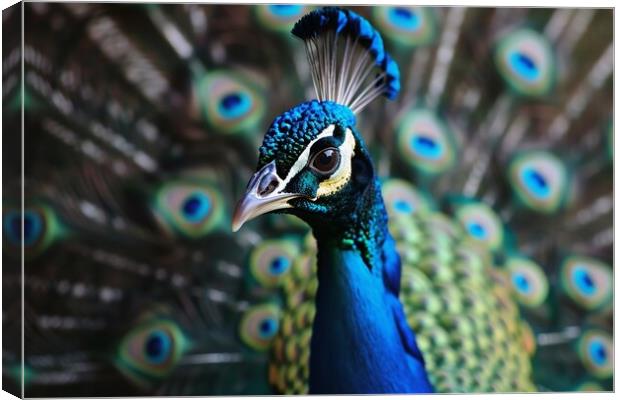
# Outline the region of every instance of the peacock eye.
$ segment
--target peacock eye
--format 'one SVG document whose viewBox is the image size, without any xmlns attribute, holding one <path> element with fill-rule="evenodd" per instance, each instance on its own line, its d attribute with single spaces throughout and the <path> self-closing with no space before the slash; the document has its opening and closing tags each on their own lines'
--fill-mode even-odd
<svg viewBox="0 0 620 400">
<path fill-rule="evenodd" d="M 4 238 L 6 238 L 7 244 L 6 250 L 10 253 L 20 253 L 22 246 L 22 222 L 23 224 L 23 246 L 26 258 L 33 258 L 39 255 L 49 247 L 50 245 L 63 236 L 63 229 L 53 209 L 44 205 L 38 206 L 30 206 L 25 208 L 22 213 L 19 208 L 7 207 L 3 212 L 2 221 Z"/>
<path fill-rule="evenodd" d="M 256 305 L 244 312 L 239 325 L 239 334 L 244 343 L 254 349 L 260 351 L 264 351 L 268 349 L 272 341 L 278 332 L 280 323 L 281 309 L 276 304 L 268 303 Z"/>
<path fill-rule="evenodd" d="M 340 154 L 337 148 L 331 147 L 321 151 L 314 156 L 310 164 L 311 168 L 321 174 L 326 175 L 333 173 L 338 167 L 340 163 Z"/>
<path fill-rule="evenodd" d="M 168 319 L 154 319 L 140 324 L 127 333 L 119 343 L 114 361 L 120 372 L 139 385 L 147 385 L 151 382 L 156 382 L 166 377 L 176 366 L 181 358 L 191 346 L 190 342 L 176 322 Z"/>
<path fill-rule="evenodd" d="M 172 180 L 165 183 L 156 190 L 153 200 L 152 210 L 158 224 L 163 230 L 173 235 L 190 239 L 197 239 L 218 230 L 225 219 L 225 210 L 222 192 L 214 184 L 207 182 L 199 182 L 180 180 Z"/>
</svg>

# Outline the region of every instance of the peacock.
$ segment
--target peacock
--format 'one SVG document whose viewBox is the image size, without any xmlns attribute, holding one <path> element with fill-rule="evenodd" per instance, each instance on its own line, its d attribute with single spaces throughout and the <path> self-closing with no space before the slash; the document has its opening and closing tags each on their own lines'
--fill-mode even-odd
<svg viewBox="0 0 620 400">
<path fill-rule="evenodd" d="M 318 7 L 292 4 L 262 5 L 27 3 L 3 10 L 3 390 L 29 396 L 229 395 L 343 393 L 613 391 L 613 116 L 613 15 L 610 9 L 479 8 L 386 6 Z"/>
</svg>

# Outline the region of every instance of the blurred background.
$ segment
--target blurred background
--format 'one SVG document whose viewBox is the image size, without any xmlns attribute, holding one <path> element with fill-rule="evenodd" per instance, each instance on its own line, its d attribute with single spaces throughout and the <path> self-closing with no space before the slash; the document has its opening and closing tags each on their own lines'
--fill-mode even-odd
<svg viewBox="0 0 620 400">
<path fill-rule="evenodd" d="M 303 46 L 289 34 L 292 24 L 312 8 L 300 5 L 98 4 L 25 3 L 25 48 L 20 49 L 20 12 L 15 7 L 3 11 L 3 389 L 20 392 L 21 283 L 25 291 L 25 336 L 24 383 L 26 396 L 81 396 L 305 393 L 315 284 L 313 239 L 301 221 L 278 214 L 252 221 L 236 234 L 230 231 L 231 211 L 256 167 L 257 149 L 273 117 L 314 95 Z M 371 21 L 401 68 L 402 92 L 396 101 L 377 100 L 359 116 L 357 125 L 372 151 L 391 218 L 412 223 L 390 223 L 403 258 L 403 302 L 437 389 L 445 392 L 613 390 L 612 302 L 613 18 L 611 9 L 349 7 Z M 25 203 L 22 233 L 20 167 L 22 101 L 25 109 L 24 146 Z M 463 238 L 464 248 L 445 245 L 448 236 Z M 25 281 L 21 281 L 20 242 L 23 233 Z M 25 65 L 24 92 L 20 93 L 21 58 Z"/>
</svg>

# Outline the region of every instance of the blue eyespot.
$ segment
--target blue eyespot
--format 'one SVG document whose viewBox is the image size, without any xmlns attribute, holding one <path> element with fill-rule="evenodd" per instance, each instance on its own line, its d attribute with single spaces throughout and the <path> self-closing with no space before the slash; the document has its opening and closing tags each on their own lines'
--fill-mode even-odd
<svg viewBox="0 0 620 400">
<path fill-rule="evenodd" d="M 537 308 L 545 302 L 548 296 L 549 288 L 548 280 L 544 271 L 538 264 L 531 260 L 522 256 L 514 255 L 516 256 L 509 256 L 505 261 L 505 267 L 510 276 L 512 288 L 517 301 L 523 306 L 529 308 Z"/>
<path fill-rule="evenodd" d="M 469 200 L 460 204 L 456 203 L 455 215 L 464 232 L 478 244 L 493 251 L 497 250 L 503 245 L 504 239 L 504 228 L 500 217 L 493 209 L 483 202 L 473 201 Z"/>
<path fill-rule="evenodd" d="M 23 222 L 24 226 L 24 245 L 28 246 L 34 244 L 40 237 L 43 231 L 43 221 L 40 214 L 29 210 L 25 210 Z M 11 243 L 17 246 L 21 244 L 22 221 L 20 217 L 20 213 L 12 211 L 5 214 L 4 221 L 4 230 L 7 237 Z"/>
<path fill-rule="evenodd" d="M 394 201 L 393 205 L 395 210 L 406 214 L 412 213 L 415 209 L 413 205 L 406 201 L 402 199 L 398 199 Z"/>
<path fill-rule="evenodd" d="M 528 28 L 516 30 L 505 35 L 497 42 L 497 49 L 494 60 L 500 74 L 510 89 L 518 95 L 528 97 L 537 97 L 546 95 L 551 91 L 555 84 L 557 72 L 557 65 L 554 52 L 548 39 L 545 35 Z"/>
<path fill-rule="evenodd" d="M 389 21 L 399 28 L 407 30 L 414 31 L 420 28 L 421 24 L 421 20 L 418 14 L 412 10 L 406 8 L 398 7 L 394 7 L 389 9 L 388 14 Z"/>
<path fill-rule="evenodd" d="M 510 64 L 517 74 L 519 74 L 523 78 L 529 81 L 534 81 L 540 77 L 540 71 L 532 58 L 520 51 L 516 51 L 510 54 L 509 59 Z"/>
<path fill-rule="evenodd" d="M 527 293 L 531 291 L 531 286 L 528 280 L 524 275 L 520 274 L 514 274 L 512 278 L 513 280 L 514 285 L 517 289 L 523 293 Z"/>
<path fill-rule="evenodd" d="M 482 240 L 486 238 L 487 236 L 487 232 L 485 228 L 481 225 L 477 223 L 468 223 L 467 228 L 468 232 L 474 237 Z"/>
<path fill-rule="evenodd" d="M 547 214 L 555 213 L 567 205 L 571 200 L 571 188 L 573 179 L 566 166 L 558 157 L 551 153 L 543 150 L 531 150 L 516 154 L 509 163 L 508 172 L 510 185 L 519 202 L 527 208 L 538 213 Z"/>
<path fill-rule="evenodd" d="M 580 360 L 588 372 L 598 379 L 602 380 L 611 378 L 613 374 L 613 359 L 614 349 L 613 338 L 611 332 L 606 331 L 599 328 L 588 328 L 582 333 L 577 342 L 576 350 Z"/>
<path fill-rule="evenodd" d="M 186 198 L 182 205 L 182 210 L 183 214 L 188 221 L 193 222 L 198 222 L 204 219 L 208 214 L 211 208 L 211 203 L 209 198 L 203 193 L 195 192 Z"/>
<path fill-rule="evenodd" d="M 281 310 L 276 304 L 270 303 L 267 303 L 253 306 L 244 312 L 239 325 L 239 333 L 243 342 L 252 348 L 259 351 L 264 351 L 268 349 L 272 341 L 279 329 L 279 323 L 281 315 Z"/>
<path fill-rule="evenodd" d="M 445 122 L 437 116 L 435 112 L 428 109 L 414 108 L 399 118 L 397 124 L 397 149 L 402 160 L 419 173 L 429 176 L 436 176 L 453 167 L 456 160 L 456 143 L 453 133 Z"/>
<path fill-rule="evenodd" d="M 197 239 L 220 229 L 226 221 L 226 210 L 222 193 L 218 189 L 213 182 L 195 182 L 191 180 L 179 179 L 166 182 L 156 189 L 154 193 L 151 208 L 158 224 L 163 230 L 172 235 L 189 239 Z"/>
<path fill-rule="evenodd" d="M 596 285 L 592 278 L 584 267 L 578 266 L 573 269 L 573 279 L 579 289 L 583 294 L 587 296 L 593 296 L 596 292 Z"/>
<path fill-rule="evenodd" d="M 285 18 L 293 16 L 300 14 L 302 7 L 301 5 L 285 4 L 281 4 L 279 5 L 269 5 L 268 8 L 270 12 L 277 16 Z"/>
<path fill-rule="evenodd" d="M 431 159 L 438 159 L 442 153 L 442 149 L 440 144 L 431 138 L 421 135 L 415 135 L 412 139 L 412 146 L 417 153 L 422 156 Z"/>
<path fill-rule="evenodd" d="M 170 337 L 163 331 L 158 330 L 151 333 L 147 339 L 144 345 L 144 350 L 145 354 L 150 362 L 157 364 L 163 363 L 167 359 L 171 349 L 172 345 Z"/>
<path fill-rule="evenodd" d="M 388 214 L 392 217 L 397 218 L 404 215 L 411 215 L 415 213 L 424 213 L 430 210 L 431 206 L 425 196 L 407 181 L 399 179 L 392 178 L 383 182 L 382 186 L 382 190 Z"/>
<path fill-rule="evenodd" d="M 436 41 L 439 32 L 437 15 L 435 9 L 426 7 L 385 7 L 373 7 L 373 22 L 377 28 L 382 34 L 385 41 L 397 46 L 412 49 L 428 45 Z"/>
<path fill-rule="evenodd" d="M 588 350 L 590 354 L 592 361 L 596 364 L 600 366 L 605 364 L 607 360 L 607 352 L 603 343 L 596 339 L 591 341 L 588 347 Z"/>
<path fill-rule="evenodd" d="M 611 266 L 597 259 L 576 255 L 566 257 L 561 266 L 560 280 L 561 288 L 564 293 L 579 306 L 587 310 L 597 311 L 606 309 L 613 304 L 613 274 Z M 584 353 L 588 351 L 584 348 Z"/>
<path fill-rule="evenodd" d="M 228 118 L 232 119 L 239 118 L 250 110 L 252 105 L 251 100 L 247 94 L 239 92 L 233 92 L 223 96 L 220 101 L 219 106 L 219 110 L 221 114 L 224 118 Z"/>
<path fill-rule="evenodd" d="M 287 271 L 290 266 L 291 262 L 288 258 L 281 256 L 277 256 L 279 257 L 274 258 L 271 263 L 270 266 L 270 271 L 275 275 L 279 275 Z"/>
<path fill-rule="evenodd" d="M 284 283 L 293 265 L 293 262 L 298 253 L 298 247 L 287 239 L 280 239 L 278 240 L 266 240 L 254 248 L 250 254 L 249 265 L 249 272 L 258 284 L 267 289 L 272 289 Z"/>
<path fill-rule="evenodd" d="M 259 334 L 262 339 L 269 339 L 273 337 L 277 333 L 278 329 L 278 322 L 271 318 L 267 318 L 260 322 L 259 327 Z"/>
<path fill-rule="evenodd" d="M 524 168 L 522 172 L 522 178 L 527 187 L 532 191 L 534 195 L 540 198 L 547 198 L 551 194 L 551 190 L 547 181 L 544 176 L 534 169 L 528 168 Z"/>
</svg>

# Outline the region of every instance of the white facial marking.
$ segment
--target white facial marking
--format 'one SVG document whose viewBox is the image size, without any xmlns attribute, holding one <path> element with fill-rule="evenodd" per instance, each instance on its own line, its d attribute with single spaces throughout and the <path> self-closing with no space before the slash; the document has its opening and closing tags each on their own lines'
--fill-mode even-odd
<svg viewBox="0 0 620 400">
<path fill-rule="evenodd" d="M 345 133 L 345 140 L 339 147 L 341 159 L 338 169 L 326 180 L 320 183 L 317 192 L 317 197 L 311 200 L 316 200 L 316 198 L 329 195 L 334 193 L 341 189 L 349 180 L 351 176 L 351 161 L 354 155 L 355 144 L 355 140 L 350 129 L 347 129 Z M 314 143 L 323 138 L 333 136 L 335 128 L 333 124 L 325 129 L 314 139 L 308 144 L 290 169 L 285 179 L 283 180 L 276 176 L 278 184 L 273 193 L 285 195 L 284 189 L 287 185 L 301 170 L 307 166 L 310 155 L 310 150 Z"/>
<path fill-rule="evenodd" d="M 317 192 L 317 198 L 329 195 L 334 193 L 341 189 L 349 180 L 351 176 L 351 161 L 354 155 L 355 140 L 350 129 L 347 129 L 344 142 L 339 146 L 340 158 L 340 164 L 337 170 L 326 180 L 320 183 Z"/>
<path fill-rule="evenodd" d="M 291 168 L 287 176 L 284 181 L 284 187 L 294 177 L 307 165 L 312 145 L 319 140 L 325 137 L 329 137 L 333 135 L 335 129 L 335 125 L 330 125 L 324 130 L 313 140 L 309 143 Z"/>
<path fill-rule="evenodd" d="M 277 176 L 278 184 L 274 192 L 284 194 L 283 190 L 290 181 L 293 178 L 307 165 L 310 154 L 310 150 L 313 144 L 319 140 L 325 137 L 333 136 L 333 134 L 336 126 L 332 124 L 325 129 L 314 139 L 307 145 L 292 167 L 284 180 L 280 180 Z"/>
</svg>

